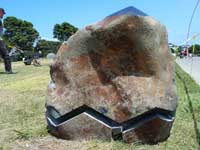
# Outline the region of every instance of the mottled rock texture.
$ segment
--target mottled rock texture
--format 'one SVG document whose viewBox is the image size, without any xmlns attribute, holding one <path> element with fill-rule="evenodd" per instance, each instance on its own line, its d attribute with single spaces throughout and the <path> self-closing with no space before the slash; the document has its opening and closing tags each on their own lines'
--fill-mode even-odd
<svg viewBox="0 0 200 150">
<path fill-rule="evenodd" d="M 153 18 L 148 16 L 144 16 L 121 14 L 123 15 L 110 16 L 99 22 L 93 25 L 87 26 L 79 31 L 69 38 L 69 40 L 63 43 L 58 52 L 55 60 L 51 67 L 51 71 L 52 81 L 48 88 L 48 92 L 46 106 L 52 106 L 62 115 L 72 111 L 81 106 L 86 105 L 90 107 L 117 122 L 122 123 L 139 115 L 154 108 L 160 108 L 171 111 L 176 110 L 177 100 L 175 89 L 173 67 L 173 60 L 169 52 L 166 28 Z M 87 120 L 86 124 L 91 123 Z M 105 135 L 108 134 L 105 129 Z M 85 123 L 81 122 L 81 126 Z"/>
</svg>

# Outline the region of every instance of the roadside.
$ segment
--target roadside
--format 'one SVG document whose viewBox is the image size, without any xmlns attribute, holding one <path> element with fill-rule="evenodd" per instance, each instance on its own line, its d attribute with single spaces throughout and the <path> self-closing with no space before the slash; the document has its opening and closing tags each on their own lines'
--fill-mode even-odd
<svg viewBox="0 0 200 150">
<path fill-rule="evenodd" d="M 200 84 L 200 57 L 192 57 L 187 58 L 177 58 L 176 61 L 179 66 L 186 72 L 199 84 Z"/>
</svg>

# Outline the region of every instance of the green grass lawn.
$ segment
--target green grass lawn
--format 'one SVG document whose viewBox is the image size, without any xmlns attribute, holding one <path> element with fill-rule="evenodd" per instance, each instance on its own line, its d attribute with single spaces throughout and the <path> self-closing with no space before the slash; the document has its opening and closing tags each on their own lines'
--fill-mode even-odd
<svg viewBox="0 0 200 150">
<path fill-rule="evenodd" d="M 9 75 L 1 73 L 5 70 L 3 70 L 3 64 L 0 65 L 0 125 L 0 147 L 6 146 L 13 142 L 18 138 L 29 139 L 33 137 L 42 136 L 47 135 L 45 117 L 44 118 L 45 108 L 44 109 L 45 101 L 45 96 L 48 83 L 50 79 L 49 76 L 49 69 L 48 62 L 43 62 L 44 66 L 40 67 L 29 66 L 25 66 L 22 62 L 13 63 L 13 68 L 18 71 L 18 73 Z"/>
<path fill-rule="evenodd" d="M 12 75 L 8 75 L 1 73 L 4 71 L 2 62 L 0 65 L 0 149 L 10 149 L 18 140 L 30 143 L 31 144 L 33 140 L 49 136 L 46 129 L 45 110 L 45 100 L 47 85 L 50 80 L 49 73 L 49 61 L 45 60 L 42 60 L 43 67 L 26 66 L 21 62 L 13 63 L 13 68 L 19 73 Z M 200 87 L 184 72 L 176 65 L 176 76 L 177 90 L 179 98 L 179 102 L 176 115 L 176 119 L 174 123 L 170 138 L 165 142 L 160 143 L 156 145 L 141 145 L 136 143 L 132 144 L 127 144 L 117 141 L 108 142 L 104 141 L 95 140 L 80 142 L 79 143 L 83 149 L 98 149 L 106 150 L 104 149 L 123 150 L 129 149 L 150 150 L 169 150 L 196 150 L 200 149 Z M 66 143 L 73 142 L 71 141 L 66 141 Z"/>
</svg>

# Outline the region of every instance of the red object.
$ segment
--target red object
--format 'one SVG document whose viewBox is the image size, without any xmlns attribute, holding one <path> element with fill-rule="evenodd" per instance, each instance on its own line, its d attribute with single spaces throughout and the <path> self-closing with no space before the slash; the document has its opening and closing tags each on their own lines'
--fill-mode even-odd
<svg viewBox="0 0 200 150">
<path fill-rule="evenodd" d="M 185 50 L 181 51 L 181 54 L 185 56 L 188 56 L 188 50 L 187 49 L 183 49 Z"/>
</svg>

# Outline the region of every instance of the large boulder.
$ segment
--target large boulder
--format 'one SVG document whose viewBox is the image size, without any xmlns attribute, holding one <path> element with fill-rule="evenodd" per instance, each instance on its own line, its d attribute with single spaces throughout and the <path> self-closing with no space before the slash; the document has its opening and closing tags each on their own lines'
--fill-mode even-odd
<svg viewBox="0 0 200 150">
<path fill-rule="evenodd" d="M 169 52 L 166 28 L 153 18 L 132 7 L 130 7 L 111 15 L 93 25 L 87 26 L 77 32 L 61 45 L 50 71 L 52 80 L 49 84 L 46 105 L 47 111 L 46 115 L 49 127 L 53 134 L 59 137 L 69 139 L 78 139 L 96 137 L 104 139 L 116 138 L 122 138 L 128 142 L 139 140 L 145 143 L 154 143 L 165 140 L 169 136 L 177 104 L 177 98 L 175 88 L 173 66 L 173 60 Z"/>
</svg>

